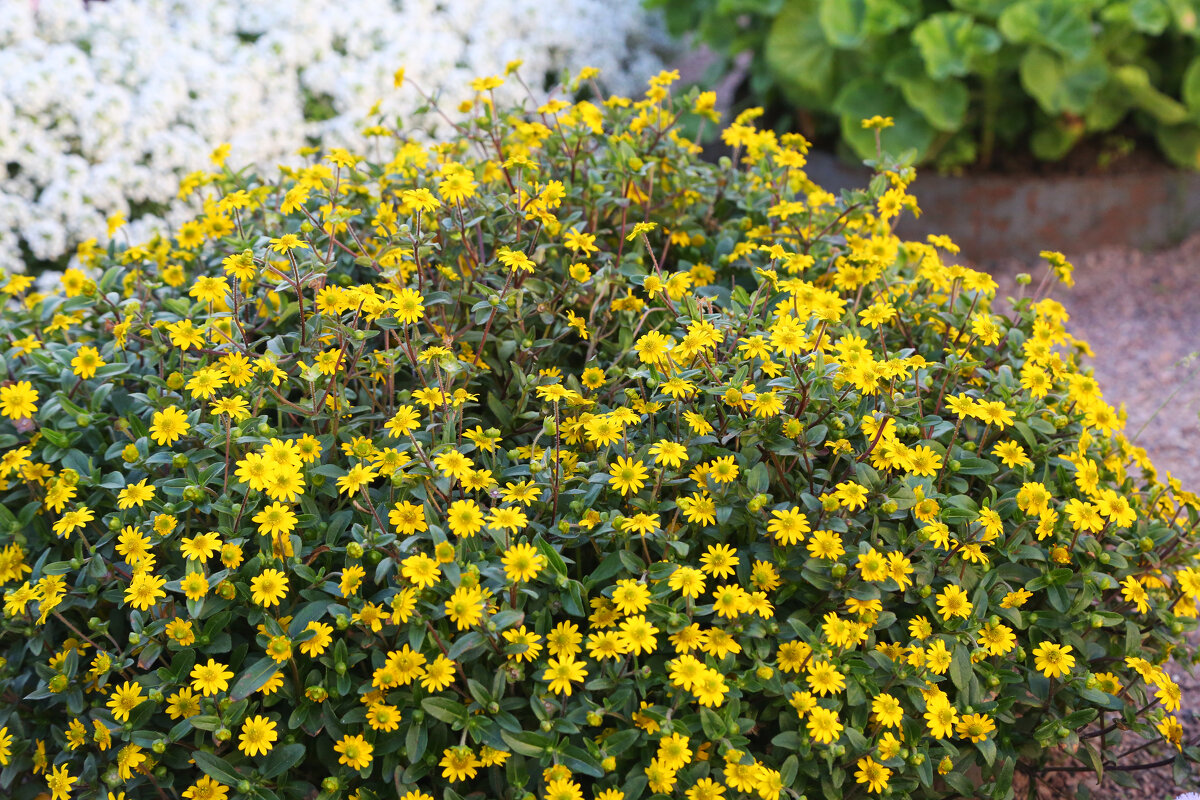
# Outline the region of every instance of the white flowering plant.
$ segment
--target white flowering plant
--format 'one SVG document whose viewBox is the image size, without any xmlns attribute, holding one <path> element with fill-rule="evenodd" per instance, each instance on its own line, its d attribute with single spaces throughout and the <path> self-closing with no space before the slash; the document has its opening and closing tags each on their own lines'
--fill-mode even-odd
<svg viewBox="0 0 1200 800">
<path fill-rule="evenodd" d="M 470 97 L 468 78 L 500 71 L 509 62 L 520 59 L 536 93 L 543 78 L 587 64 L 603 70 L 610 89 L 626 92 L 660 67 L 657 53 L 665 41 L 659 25 L 632 0 L 507 0 L 503 4 L 472 0 L 356 0 L 351 4 L 328 0 L 205 0 L 119 0 L 86 4 L 81 0 L 10 0 L 0 15 L 0 166 L 7 168 L 0 186 L 0 269 L 31 272 L 66 266 L 79 245 L 106 244 L 109 218 L 129 219 L 128 241 L 137 241 L 192 217 L 196 211 L 175 194 L 184 175 L 207 167 L 215 143 L 228 143 L 216 152 L 218 161 L 228 154 L 238 163 L 272 167 L 306 145 L 323 144 L 369 149 L 361 124 L 375 104 L 388 120 L 407 117 L 423 103 L 418 94 L 392 92 L 396 68 L 406 66 L 449 113 Z"/>
</svg>

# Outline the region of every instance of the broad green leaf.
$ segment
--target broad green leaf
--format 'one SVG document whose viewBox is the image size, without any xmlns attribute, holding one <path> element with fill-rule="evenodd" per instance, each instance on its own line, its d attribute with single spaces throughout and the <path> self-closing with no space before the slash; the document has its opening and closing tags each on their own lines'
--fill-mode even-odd
<svg viewBox="0 0 1200 800">
<path fill-rule="evenodd" d="M 444 697 L 428 697 L 421 701 L 421 706 L 428 714 L 445 723 L 463 722 L 466 718 L 466 708 L 461 704 Z"/>
<path fill-rule="evenodd" d="M 1102 58 L 1097 56 L 1082 62 L 1068 62 L 1054 53 L 1043 48 L 1036 47 L 1030 49 L 1021 59 L 1019 70 L 1021 84 L 1047 114 L 1056 115 L 1066 112 L 1081 114 L 1085 112 L 1092 99 L 1109 78 L 1107 68 Z"/>
<path fill-rule="evenodd" d="M 1134 27 L 1141 32 L 1156 36 L 1161 34 L 1171 22 L 1171 13 L 1166 3 L 1161 0 L 1132 0 L 1129 4 L 1130 10 L 1130 20 Z"/>
<path fill-rule="evenodd" d="M 1124 65 L 1114 70 L 1113 77 L 1131 96 L 1138 107 L 1155 117 L 1160 122 L 1166 125 L 1175 125 L 1186 121 L 1189 116 L 1187 108 L 1181 103 L 1156 89 L 1151 83 L 1150 77 L 1145 68 L 1134 65 Z"/>
<path fill-rule="evenodd" d="M 238 678 L 230 690 L 230 697 L 234 700 L 244 699 L 262 687 L 279 669 L 279 664 L 267 656 L 259 660 L 244 671 Z"/>
<path fill-rule="evenodd" d="M 1009 41 L 1019 44 L 1040 44 L 1070 59 L 1080 60 L 1086 57 L 1092 48 L 1093 37 L 1089 13 L 1078 0 L 1021 0 L 1001 13 L 999 20 L 999 30 Z"/>
<path fill-rule="evenodd" d="M 885 72 L 885 79 L 900 89 L 908 105 L 918 110 L 933 127 L 943 131 L 956 131 L 963 125 L 970 95 L 965 85 L 959 80 L 935 80 L 926 74 L 920 58 L 910 52 L 900 58 L 893 61 Z"/>
<path fill-rule="evenodd" d="M 1172 126 L 1163 126 L 1156 128 L 1155 135 L 1159 146 L 1171 161 L 1178 166 L 1193 169 L 1200 169 L 1200 127 L 1193 123 Z"/>
<path fill-rule="evenodd" d="M 994 765 L 997 753 L 997 748 L 993 737 L 989 737 L 976 744 L 985 761 L 990 766 Z"/>
<path fill-rule="evenodd" d="M 259 764 L 258 771 L 264 778 L 270 779 L 282 774 L 295 765 L 303 758 L 306 752 L 306 748 L 304 744 L 295 743 L 274 748 Z"/>
<path fill-rule="evenodd" d="M 920 18 L 922 11 L 920 0 L 866 0 L 866 29 L 868 36 L 884 36 L 900 29 L 907 27 Z"/>
<path fill-rule="evenodd" d="M 820 0 L 818 19 L 827 41 L 834 47 L 840 49 L 858 49 L 871 37 L 881 37 L 907 26 L 919 18 L 921 11 L 919 0 Z"/>
<path fill-rule="evenodd" d="M 950 5 L 957 9 L 967 12 L 973 16 L 994 19 L 1000 15 L 1004 10 L 1012 4 L 1012 0 L 950 0 Z"/>
<path fill-rule="evenodd" d="M 1040 160 L 1047 161 L 1056 161 L 1064 157 L 1079 140 L 1085 131 L 1085 125 L 1069 125 L 1060 120 L 1055 119 L 1036 129 L 1030 139 L 1030 148 L 1034 156 Z"/>
<path fill-rule="evenodd" d="M 528 757 L 539 758 L 554 744 L 554 740 L 541 734 L 530 732 L 512 733 L 501 729 L 501 738 L 514 752 Z"/>
<path fill-rule="evenodd" d="M 963 646 L 956 646 L 953 651 L 950 669 L 951 680 L 960 693 L 968 692 L 974 674 L 969 654 Z"/>
<path fill-rule="evenodd" d="M 857 49 L 865 42 L 867 35 L 867 0 L 820 0 L 818 12 L 819 22 L 827 40 L 833 47 L 840 49 Z"/>
<path fill-rule="evenodd" d="M 604 747 L 605 751 L 608 755 L 615 756 L 619 755 L 628 749 L 638 740 L 641 735 L 640 731 L 636 729 L 624 729 L 616 732 L 604 739 Z"/>
<path fill-rule="evenodd" d="M 1189 64 L 1183 75 L 1181 91 L 1181 99 L 1193 115 L 1200 116 L 1200 56 L 1196 56 Z"/>
<path fill-rule="evenodd" d="M 192 753 L 193 759 L 203 772 L 211 778 L 227 786 L 237 786 L 243 778 L 225 760 L 211 753 L 197 750 Z"/>
<path fill-rule="evenodd" d="M 931 15 L 913 29 L 911 39 L 921 56 L 930 77 L 938 81 L 953 76 L 966 76 L 971 70 L 971 59 L 995 52 L 1001 45 L 1001 37 L 994 29 L 978 23 L 967 14 L 956 12 L 944 12 Z"/>
<path fill-rule="evenodd" d="M 901 96 L 874 78 L 859 78 L 843 87 L 836 100 L 834 107 L 841 117 L 841 129 L 843 137 L 855 152 L 862 158 L 875 158 L 876 152 L 874 132 L 862 129 L 861 121 L 875 115 L 892 116 L 895 122 L 894 127 L 883 130 L 881 138 L 883 149 L 888 153 L 899 154 L 911 149 L 915 150 L 918 161 L 922 158 L 932 142 L 935 132 L 920 112 L 907 105 Z"/>
<path fill-rule="evenodd" d="M 1110 76 L 1110 80 L 1094 96 L 1084 115 L 1084 121 L 1087 132 L 1110 131 L 1128 114 L 1133 105 L 1133 99 L 1120 83 Z"/>
</svg>

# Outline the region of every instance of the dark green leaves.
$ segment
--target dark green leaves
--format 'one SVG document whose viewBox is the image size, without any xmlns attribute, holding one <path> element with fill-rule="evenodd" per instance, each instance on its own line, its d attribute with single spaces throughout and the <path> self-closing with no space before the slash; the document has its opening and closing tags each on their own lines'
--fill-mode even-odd
<svg viewBox="0 0 1200 800">
<path fill-rule="evenodd" d="M 887 152 L 897 155 L 913 148 L 919 160 L 933 141 L 934 130 L 921 113 L 910 107 L 888 87 L 868 78 L 861 78 L 850 83 L 839 94 L 834 108 L 840 113 L 842 136 L 861 158 L 874 158 L 876 151 L 874 131 L 862 129 L 861 121 L 874 115 L 893 116 L 895 126 L 882 132 L 883 148 Z"/>
<path fill-rule="evenodd" d="M 1093 38 L 1090 15 L 1085 5 L 1075 0 L 1019 0 L 1000 15 L 998 25 L 1000 32 L 1011 42 L 1018 44 L 1040 44 L 1066 58 L 1078 61 L 1087 56 L 1092 47 Z"/>
<path fill-rule="evenodd" d="M 971 70 L 972 60 L 995 52 L 1001 45 L 1000 36 L 991 27 L 978 23 L 968 14 L 953 12 L 945 12 L 931 15 L 919 23 L 912 31 L 911 38 L 924 63 L 929 78 L 936 80 L 967 75 Z"/>
<path fill-rule="evenodd" d="M 1108 77 L 1107 67 L 1100 58 L 1091 58 L 1084 61 L 1072 61 L 1041 47 L 1029 50 L 1021 60 L 1019 71 L 1022 86 L 1037 100 L 1039 106 L 1048 114 L 1058 114 L 1064 112 L 1083 114 L 1094 96 L 1105 83 Z"/>
<path fill-rule="evenodd" d="M 800 106 L 812 105 L 818 107 L 828 105 L 836 92 L 835 51 L 826 38 L 817 20 L 818 0 L 790 0 L 773 22 L 765 44 L 764 57 L 771 74 L 791 101 Z"/>
</svg>

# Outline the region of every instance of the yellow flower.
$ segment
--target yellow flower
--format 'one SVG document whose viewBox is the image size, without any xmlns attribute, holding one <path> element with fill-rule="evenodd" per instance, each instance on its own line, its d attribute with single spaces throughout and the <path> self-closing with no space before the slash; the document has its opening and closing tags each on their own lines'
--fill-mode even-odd
<svg viewBox="0 0 1200 800">
<path fill-rule="evenodd" d="M 891 770 L 875 761 L 869 756 L 865 756 L 857 760 L 858 769 L 855 774 L 856 782 L 867 785 L 867 790 L 871 793 L 883 793 L 887 788 L 889 779 L 891 775 Z"/>
<path fill-rule="evenodd" d="M 484 515 L 478 504 L 472 500 L 458 500 L 451 504 L 447 511 L 447 524 L 453 534 L 463 538 L 473 537 L 476 533 L 484 527 Z"/>
<path fill-rule="evenodd" d="M 609 469 L 610 475 L 609 483 L 621 492 L 622 496 L 630 494 L 636 494 L 645 484 L 645 479 L 647 475 L 647 471 L 643 463 L 634 459 L 619 455 Z"/>
<path fill-rule="evenodd" d="M 88 346 L 81 346 L 76 356 L 70 361 L 75 375 L 85 379 L 92 378 L 100 367 L 106 366 L 106 362 L 101 358 L 99 352 L 96 348 Z"/>
<path fill-rule="evenodd" d="M 546 567 L 546 557 L 538 552 L 537 548 L 529 544 L 517 544 L 508 549 L 502 557 L 505 573 L 509 581 L 514 583 L 531 581 Z"/>
<path fill-rule="evenodd" d="M 256 715 L 246 719 L 242 726 L 238 744 L 238 748 L 248 756 L 270 753 L 278 736 L 275 722 L 262 715 Z"/>
<path fill-rule="evenodd" d="M 1048 642 L 1042 642 L 1032 651 L 1035 658 L 1035 667 L 1047 678 L 1059 677 L 1068 673 L 1075 666 L 1075 657 L 1071 655 L 1072 645 L 1060 645 Z"/>
<path fill-rule="evenodd" d="M 483 593 L 481 588 L 477 586 L 473 587 L 459 586 L 445 603 L 445 610 L 447 615 L 455 624 L 458 630 L 467 630 L 479 622 L 482 618 Z"/>
<path fill-rule="evenodd" d="M 929 731 L 935 738 L 942 739 L 948 738 L 953 734 L 955 725 L 958 720 L 957 711 L 946 699 L 944 695 L 939 695 L 927 702 L 927 710 L 924 716 L 926 720 Z"/>
<path fill-rule="evenodd" d="M 844 727 L 839 720 L 836 711 L 819 706 L 815 706 L 808 711 L 807 732 L 813 740 L 821 744 L 831 744 L 839 738 Z"/>
<path fill-rule="evenodd" d="M 71 785 L 78 781 L 77 777 L 70 776 L 68 772 L 68 765 L 63 764 L 52 768 L 46 776 L 47 785 L 51 792 L 51 800 L 69 800 L 71 793 Z"/>
<path fill-rule="evenodd" d="M 570 658 L 550 658 L 547 663 L 547 667 L 541 679 L 548 681 L 550 690 L 556 693 L 570 696 L 572 692 L 572 682 L 582 682 L 588 674 L 582 663 Z"/>
<path fill-rule="evenodd" d="M 311 631 L 314 635 L 300 642 L 298 646 L 301 652 L 314 658 L 322 654 L 332 641 L 333 627 L 327 624 L 311 620 L 301 634 Z"/>
<path fill-rule="evenodd" d="M 136 572 L 133 576 L 130 585 L 126 590 L 124 597 L 127 602 L 136 609 L 145 611 L 167 595 L 163 588 L 166 582 L 165 578 L 155 576 L 146 572 Z"/>
<path fill-rule="evenodd" d="M 29 418 L 37 411 L 36 403 L 39 398 L 39 394 L 29 381 L 19 381 L 8 386 L 0 387 L 0 412 L 6 417 L 13 420 Z"/>
<path fill-rule="evenodd" d="M 368 484 L 379 475 L 376 471 L 361 464 L 356 464 L 346 475 L 338 478 L 336 482 L 340 494 L 356 494 L 360 488 Z"/>
<path fill-rule="evenodd" d="M 309 249 L 309 245 L 302 240 L 295 234 L 288 233 L 280 237 L 270 239 L 271 249 L 278 253 L 287 253 L 294 249 Z"/>
<path fill-rule="evenodd" d="M 943 619 L 947 621 L 954 616 L 965 618 L 970 616 L 973 606 L 967 598 L 966 592 L 959 586 L 951 584 L 937 595 L 937 604 Z"/>
<path fill-rule="evenodd" d="M 204 775 L 181 794 L 187 800 L 227 800 L 229 789 L 209 776 Z"/>
<path fill-rule="evenodd" d="M 206 664 L 195 664 L 190 673 L 192 687 L 195 691 L 200 692 L 206 697 L 228 689 L 229 679 L 233 677 L 234 673 L 228 670 L 227 666 L 220 663 L 210 658 Z"/>
<path fill-rule="evenodd" d="M 339 753 L 339 764 L 344 764 L 355 770 L 362 770 L 369 766 L 373 758 L 373 747 L 360 735 L 347 735 L 342 737 L 334 747 L 335 752 Z"/>
<path fill-rule="evenodd" d="M 531 662 L 540 655 L 542 648 L 540 636 L 523 625 L 518 628 L 503 631 L 503 638 L 515 649 L 507 650 L 509 657 L 519 661 Z"/>
<path fill-rule="evenodd" d="M 141 693 L 142 689 L 139 683 L 126 681 L 120 686 L 116 688 L 107 702 L 107 707 L 111 710 L 114 719 L 121 723 L 128 720 L 131 712 L 145 699 Z"/>
<path fill-rule="evenodd" d="M 158 445 L 171 445 L 191 429 L 187 419 L 187 414 L 177 407 L 172 405 L 161 411 L 154 413 L 150 430 L 151 437 Z"/>
<path fill-rule="evenodd" d="M 278 605 L 281 598 L 288 592 L 288 579 L 281 571 L 274 569 L 265 569 L 251 580 L 252 599 L 255 604 L 266 607 Z"/>
<path fill-rule="evenodd" d="M 442 778 L 455 782 L 476 777 L 478 767 L 482 765 L 472 750 L 464 745 L 445 749 L 439 766 L 443 767 Z"/>
</svg>

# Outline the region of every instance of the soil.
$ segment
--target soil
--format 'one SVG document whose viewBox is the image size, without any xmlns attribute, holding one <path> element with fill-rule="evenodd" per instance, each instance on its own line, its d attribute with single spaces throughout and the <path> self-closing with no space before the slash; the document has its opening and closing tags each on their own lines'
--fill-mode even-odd
<svg viewBox="0 0 1200 800">
<path fill-rule="evenodd" d="M 994 153 L 990 163 L 969 165 L 962 170 L 961 174 L 978 175 L 1028 176 L 1044 177 L 1117 175 L 1175 168 L 1164 159 L 1153 141 L 1130 127 L 1093 138 L 1081 140 L 1060 161 L 1044 161 L 1036 159 L 1028 149 L 1000 150 Z"/>
</svg>

